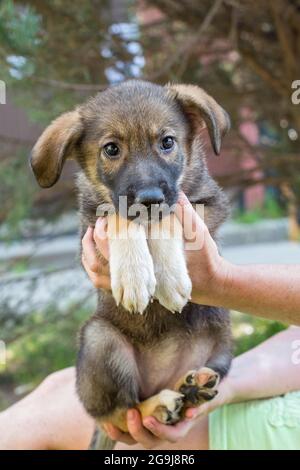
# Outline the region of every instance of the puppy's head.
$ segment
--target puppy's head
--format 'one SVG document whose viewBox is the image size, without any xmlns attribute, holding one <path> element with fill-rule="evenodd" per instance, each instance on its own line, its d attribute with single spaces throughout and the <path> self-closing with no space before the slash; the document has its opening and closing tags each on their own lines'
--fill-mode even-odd
<svg viewBox="0 0 300 470">
<path fill-rule="evenodd" d="M 109 88 L 73 111 L 62 115 L 45 130 L 33 149 L 31 163 L 35 175 L 41 187 L 51 187 L 58 180 L 64 163 L 67 158 L 76 158 L 96 191 L 105 192 L 118 210 L 120 196 L 127 196 L 128 206 L 137 203 L 147 206 L 164 203 L 172 205 L 177 201 L 179 181 L 191 158 L 192 144 L 203 124 L 207 126 L 214 151 L 219 155 L 222 137 L 229 128 L 229 120 L 226 112 L 208 95 L 199 87 L 188 85 L 168 85 L 164 87 L 141 81 L 129 81 L 120 85 Z"/>
</svg>

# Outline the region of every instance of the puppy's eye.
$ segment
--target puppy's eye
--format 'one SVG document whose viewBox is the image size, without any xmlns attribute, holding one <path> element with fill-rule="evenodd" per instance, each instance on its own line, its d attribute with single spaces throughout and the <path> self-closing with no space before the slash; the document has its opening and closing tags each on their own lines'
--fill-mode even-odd
<svg viewBox="0 0 300 470">
<path fill-rule="evenodd" d="M 167 151 L 169 151 L 173 149 L 174 145 L 175 142 L 173 137 L 171 136 L 167 136 L 162 139 L 161 146 L 162 150 Z"/>
<path fill-rule="evenodd" d="M 106 155 L 107 156 L 111 158 L 115 158 L 119 155 L 120 151 L 119 147 L 115 144 L 112 142 L 111 142 L 107 144 L 103 147 L 104 152 Z"/>
</svg>

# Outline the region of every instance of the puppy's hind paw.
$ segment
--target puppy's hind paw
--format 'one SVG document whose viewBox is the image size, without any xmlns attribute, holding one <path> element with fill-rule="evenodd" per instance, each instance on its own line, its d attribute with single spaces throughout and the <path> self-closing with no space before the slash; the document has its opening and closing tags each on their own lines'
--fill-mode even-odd
<svg viewBox="0 0 300 470">
<path fill-rule="evenodd" d="M 195 406 L 199 406 L 207 401 L 211 400 L 216 396 L 218 392 L 216 389 L 219 383 L 220 379 L 219 374 L 213 370 L 207 367 L 203 367 L 198 371 L 189 371 L 179 383 L 177 384 L 176 389 L 184 395 L 184 401 L 185 407 Z"/>
<path fill-rule="evenodd" d="M 165 424 L 174 424 L 181 420 L 181 411 L 183 407 L 183 394 L 170 390 L 166 389 L 142 403 L 139 406 L 143 417 L 152 416 L 156 418 L 160 423 Z"/>
</svg>

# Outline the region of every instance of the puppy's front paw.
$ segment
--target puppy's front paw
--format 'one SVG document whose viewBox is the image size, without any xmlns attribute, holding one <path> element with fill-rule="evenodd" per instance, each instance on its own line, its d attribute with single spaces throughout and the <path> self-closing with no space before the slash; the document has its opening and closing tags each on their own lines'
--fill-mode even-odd
<svg viewBox="0 0 300 470">
<path fill-rule="evenodd" d="M 163 271 L 158 274 L 156 272 L 157 284 L 155 292 L 155 297 L 160 303 L 162 305 L 173 313 L 181 312 L 183 308 L 190 299 L 191 297 L 192 284 L 185 266 L 182 266 L 182 270 L 172 269 L 173 267 L 169 265 L 164 267 Z"/>
<path fill-rule="evenodd" d="M 112 292 L 117 305 L 121 304 L 127 311 L 134 313 L 143 313 L 154 294 L 156 282 L 153 269 L 152 260 L 147 266 L 144 261 L 143 265 L 128 262 L 111 272 L 111 282 Z"/>
<path fill-rule="evenodd" d="M 121 304 L 127 310 L 131 312 L 143 313 L 155 291 L 156 282 L 153 263 L 148 247 L 143 228 L 139 226 L 133 226 L 132 232 L 134 229 L 134 238 L 114 240 L 110 240 L 110 268 L 112 293 L 117 304 Z"/>
<path fill-rule="evenodd" d="M 165 232 L 165 238 L 150 239 L 149 242 L 150 249 L 153 259 L 157 284 L 156 283 L 155 297 L 164 307 L 174 313 L 181 312 L 184 307 L 191 297 L 192 285 L 187 269 L 182 239 L 174 237 L 168 236 L 168 232 Z"/>
</svg>

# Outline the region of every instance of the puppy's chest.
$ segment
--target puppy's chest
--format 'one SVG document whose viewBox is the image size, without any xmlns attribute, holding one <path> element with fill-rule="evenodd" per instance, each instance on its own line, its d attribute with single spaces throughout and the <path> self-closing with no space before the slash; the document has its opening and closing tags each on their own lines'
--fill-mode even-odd
<svg viewBox="0 0 300 470">
<path fill-rule="evenodd" d="M 165 388 L 173 388 L 178 379 L 189 370 L 201 368 L 207 361 L 212 353 L 213 345 L 213 340 L 206 336 L 204 337 L 180 339 L 169 338 L 150 348 L 140 348 L 135 350 L 136 361 L 139 373 L 140 398 L 143 399 L 155 394 Z"/>
</svg>

